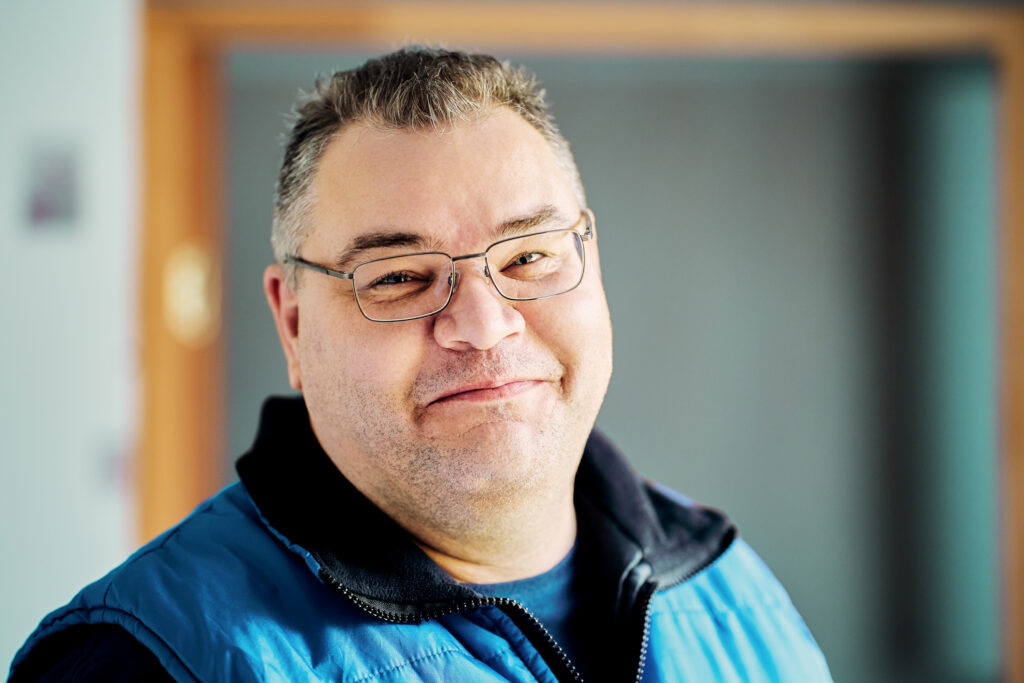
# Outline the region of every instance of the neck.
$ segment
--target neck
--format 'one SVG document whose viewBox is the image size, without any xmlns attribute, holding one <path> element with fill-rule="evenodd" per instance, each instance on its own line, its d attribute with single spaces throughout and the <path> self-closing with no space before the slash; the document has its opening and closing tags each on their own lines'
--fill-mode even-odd
<svg viewBox="0 0 1024 683">
<path fill-rule="evenodd" d="M 482 584 L 506 582 L 539 575 L 556 566 L 570 551 L 576 539 L 576 521 L 575 512 L 570 497 L 568 504 L 540 515 L 533 515 L 531 520 L 519 520 L 518 524 L 505 523 L 473 538 L 453 538 L 446 535 L 427 532 L 413 533 L 419 547 L 437 564 L 459 582 Z"/>
<path fill-rule="evenodd" d="M 492 583 L 516 580 L 541 574 L 557 565 L 570 551 L 576 539 L 576 517 L 574 505 L 575 475 L 583 449 L 581 445 L 530 458 L 537 465 L 513 476 L 504 470 L 513 469 L 506 461 L 521 454 L 498 456 L 477 455 L 478 460 L 489 462 L 496 476 L 488 476 L 487 465 L 479 466 L 475 477 L 465 476 L 454 466 L 427 468 L 402 477 L 394 476 L 385 480 L 353 458 L 331 458 L 339 470 L 359 491 L 407 532 L 428 557 L 458 581 L 470 583 Z M 453 455 L 428 453 L 421 461 L 456 459 Z M 474 454 L 455 453 L 472 462 Z"/>
</svg>

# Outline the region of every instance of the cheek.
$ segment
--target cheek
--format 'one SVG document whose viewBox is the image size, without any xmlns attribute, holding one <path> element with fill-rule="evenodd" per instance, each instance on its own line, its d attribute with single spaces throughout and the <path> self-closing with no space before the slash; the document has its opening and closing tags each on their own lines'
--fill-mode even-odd
<svg viewBox="0 0 1024 683">
<path fill-rule="evenodd" d="M 410 329 L 415 323 L 386 324 L 369 322 L 361 317 L 356 319 L 313 321 L 300 332 L 300 347 L 304 372 L 315 385 L 315 389 L 320 396 L 332 395 L 343 401 L 382 406 L 404 400 L 417 373 L 421 359 L 421 344 L 417 342 L 423 331 Z"/>
<path fill-rule="evenodd" d="M 303 392 L 307 397 L 307 401 L 326 402 L 331 404 L 342 403 L 350 399 L 346 396 L 352 385 L 353 368 L 351 359 L 355 352 L 351 344 L 347 342 L 343 332 L 329 320 L 306 318 L 300 320 L 300 327 L 298 343 L 300 363 L 303 377 Z"/>
<path fill-rule="evenodd" d="M 611 328 L 607 304 L 599 278 L 594 275 L 593 279 L 587 278 L 576 290 L 552 299 L 535 302 L 529 313 L 528 324 L 543 343 L 554 352 L 570 372 L 570 380 L 581 376 L 596 382 L 606 382 L 611 370 Z"/>
</svg>

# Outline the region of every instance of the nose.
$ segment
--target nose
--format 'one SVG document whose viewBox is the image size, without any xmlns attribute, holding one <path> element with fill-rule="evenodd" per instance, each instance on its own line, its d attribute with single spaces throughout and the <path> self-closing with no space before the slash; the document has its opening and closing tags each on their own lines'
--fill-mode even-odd
<svg viewBox="0 0 1024 683">
<path fill-rule="evenodd" d="M 447 307 L 435 317 L 433 331 L 437 343 L 444 348 L 461 351 L 490 349 L 507 337 L 520 333 L 525 329 L 525 321 L 512 302 L 501 297 L 491 282 L 483 266 L 476 268 L 469 262 L 463 262 L 455 274 L 455 290 Z"/>
</svg>

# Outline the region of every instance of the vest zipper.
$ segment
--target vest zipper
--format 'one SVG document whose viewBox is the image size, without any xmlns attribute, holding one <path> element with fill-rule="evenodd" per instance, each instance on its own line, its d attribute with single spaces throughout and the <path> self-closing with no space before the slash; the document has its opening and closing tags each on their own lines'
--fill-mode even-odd
<svg viewBox="0 0 1024 683">
<path fill-rule="evenodd" d="M 510 609 L 519 615 L 509 614 L 515 623 L 525 620 L 525 625 L 541 637 L 541 642 L 546 646 L 553 658 L 542 655 L 543 659 L 551 665 L 557 679 L 579 683 L 584 683 L 581 676 L 565 651 L 532 612 L 517 601 L 506 598 L 494 597 L 475 598 L 452 602 L 444 608 L 411 615 L 402 615 L 384 611 L 374 606 L 352 592 L 325 571 L 320 570 L 321 579 L 340 592 L 360 609 L 371 616 L 386 622 L 407 624 L 427 620 L 433 620 L 459 612 L 471 610 L 483 606 L 493 606 Z M 517 623 L 522 631 L 523 624 Z"/>
<path fill-rule="evenodd" d="M 557 679 L 583 683 L 582 677 L 564 650 L 536 617 L 519 602 L 506 598 L 478 598 L 452 602 L 445 608 L 414 615 L 400 615 L 384 611 L 372 605 L 353 593 L 321 568 L 320 576 L 327 584 L 340 592 L 362 610 L 375 618 L 392 623 L 412 623 L 428 619 L 437 619 L 457 612 L 466 611 L 486 605 L 511 608 L 525 618 L 529 627 L 541 635 L 551 654 L 557 655 L 555 660 L 565 677 L 555 672 Z M 633 670 L 635 683 L 640 683 L 644 674 L 646 656 L 649 643 L 651 604 L 655 593 L 659 590 L 668 590 L 689 580 L 709 567 L 725 552 L 723 551 L 709 558 L 673 582 L 660 587 L 655 581 L 648 581 L 641 589 L 637 604 L 642 606 L 641 619 L 637 625 L 639 633 L 639 645 Z M 545 661 L 550 663 L 549 658 L 544 657 Z"/>
<path fill-rule="evenodd" d="M 642 619 L 640 623 L 640 641 L 635 668 L 635 683 L 640 683 L 643 675 L 649 639 L 651 604 L 657 587 L 655 583 L 649 582 L 641 589 Z"/>
<path fill-rule="evenodd" d="M 659 586 L 656 582 L 648 581 L 641 589 L 638 599 L 638 605 L 642 605 L 642 619 L 638 625 L 640 639 L 635 669 L 635 683 L 640 683 L 644 674 L 646 656 L 649 643 L 651 606 L 654 594 L 659 591 L 668 590 L 691 579 L 712 565 L 724 552 L 724 550 L 691 570 L 685 574 L 679 579 L 663 586 Z"/>
</svg>

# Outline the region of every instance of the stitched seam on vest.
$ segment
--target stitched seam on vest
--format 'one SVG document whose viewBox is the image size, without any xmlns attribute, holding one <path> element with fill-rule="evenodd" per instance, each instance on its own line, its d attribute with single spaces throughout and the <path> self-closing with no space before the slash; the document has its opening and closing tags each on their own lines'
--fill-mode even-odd
<svg viewBox="0 0 1024 683">
<path fill-rule="evenodd" d="M 546 670 L 550 672 L 550 666 L 541 653 L 535 648 L 526 635 L 515 623 L 512 618 L 497 607 L 491 607 L 486 611 L 477 609 L 471 613 L 488 622 L 489 626 L 481 625 L 488 630 L 504 639 L 508 647 L 502 650 L 486 660 L 480 660 L 488 663 L 494 660 L 497 656 L 505 654 L 518 661 L 535 680 L 540 680 L 538 673 L 534 669 Z"/>
<path fill-rule="evenodd" d="M 299 558 L 303 563 L 320 582 L 324 584 L 324 580 L 320 575 L 322 565 L 305 547 L 293 541 L 276 528 L 263 514 L 243 482 L 241 488 L 245 498 L 244 503 L 249 507 L 249 511 L 241 510 L 242 514 L 248 516 L 250 511 L 255 517 L 255 521 L 261 525 L 261 530 L 268 533 L 288 551 Z"/>
<path fill-rule="evenodd" d="M 488 610 L 478 608 L 463 614 L 464 618 L 478 626 L 480 626 L 493 634 L 497 623 L 496 618 L 488 614 Z M 480 661 L 492 667 L 494 662 L 501 660 L 513 659 L 522 663 L 522 660 L 513 648 L 511 643 L 506 639 L 506 646 L 498 649 L 491 654 L 485 657 L 481 657 L 477 655 L 471 655 Z M 488 622 L 485 624 L 478 623 L 477 619 Z M 471 650 L 467 645 L 466 649 Z"/>
<path fill-rule="evenodd" d="M 404 662 L 392 665 L 375 670 L 351 681 L 351 683 L 358 683 L 382 676 L 391 674 L 401 669 L 409 667 L 414 664 L 452 654 L 465 654 L 457 648 L 446 648 L 444 649 L 427 652 L 420 656 L 407 660 Z"/>
<path fill-rule="evenodd" d="M 762 610 L 769 611 L 788 610 L 793 608 L 792 601 L 776 595 L 768 596 L 762 596 L 762 599 L 756 601 L 750 598 L 745 598 L 722 607 L 714 605 L 674 604 L 679 598 L 671 596 L 672 589 L 656 594 L 655 600 L 657 601 L 652 607 L 652 616 L 663 612 L 672 613 L 688 613 L 695 614 L 712 613 L 726 615 L 737 612 Z M 688 601 L 693 598 L 681 598 Z"/>
<path fill-rule="evenodd" d="M 775 613 L 780 612 L 788 612 L 792 606 L 781 601 L 774 603 L 765 602 L 760 604 L 746 603 L 736 605 L 730 609 L 722 609 L 715 607 L 698 607 L 694 606 L 676 607 L 669 605 L 660 605 L 652 610 L 651 615 L 658 616 L 665 614 L 709 615 L 724 618 L 734 614 L 743 614 L 759 612 Z"/>
<path fill-rule="evenodd" d="M 725 609 L 709 606 L 688 606 L 671 607 L 664 602 L 675 599 L 669 596 L 675 591 L 692 590 L 698 577 L 706 577 L 713 572 L 717 572 L 721 575 L 727 574 L 729 570 L 722 569 L 720 565 L 724 564 L 732 551 L 741 552 L 735 544 L 695 576 L 682 584 L 657 591 L 656 596 L 658 603 L 653 605 L 652 616 L 663 612 L 675 613 L 701 614 L 710 612 L 724 616 L 737 611 L 762 609 L 775 610 L 796 609 L 786 593 L 778 594 L 773 590 L 770 596 L 763 595 L 765 591 L 760 589 L 756 599 L 747 598 L 734 602 Z M 776 581 L 769 569 L 765 568 L 768 576 L 754 579 L 757 584 L 769 586 Z M 744 578 L 749 581 L 751 573 L 744 573 Z M 713 592 L 718 592 L 714 589 L 707 589 Z M 748 546 L 747 550 L 753 552 Z"/>
<path fill-rule="evenodd" d="M 716 623 L 726 623 L 731 619 L 738 619 L 747 622 L 758 616 L 766 614 L 792 622 L 792 615 L 797 614 L 794 608 L 781 605 L 779 609 L 770 609 L 766 610 L 746 607 L 726 611 L 715 609 L 700 610 L 692 609 L 684 609 L 673 611 L 667 609 L 652 613 L 652 618 L 675 617 L 689 619 L 707 619 Z"/>
<path fill-rule="evenodd" d="M 516 655 L 515 651 L 510 648 L 504 648 L 485 658 L 481 659 L 482 662 L 489 664 L 497 660 L 506 658 L 510 656 L 514 658 Z"/>
<path fill-rule="evenodd" d="M 163 549 L 173 538 L 181 533 L 186 525 L 195 514 L 208 511 L 213 505 L 212 499 L 207 499 L 183 520 L 167 531 L 165 537 L 155 544 L 143 551 L 139 552 L 114 570 L 111 575 L 103 595 L 102 600 L 105 605 L 116 580 L 115 573 L 123 571 L 130 566 L 136 564 L 144 558 Z"/>
</svg>

